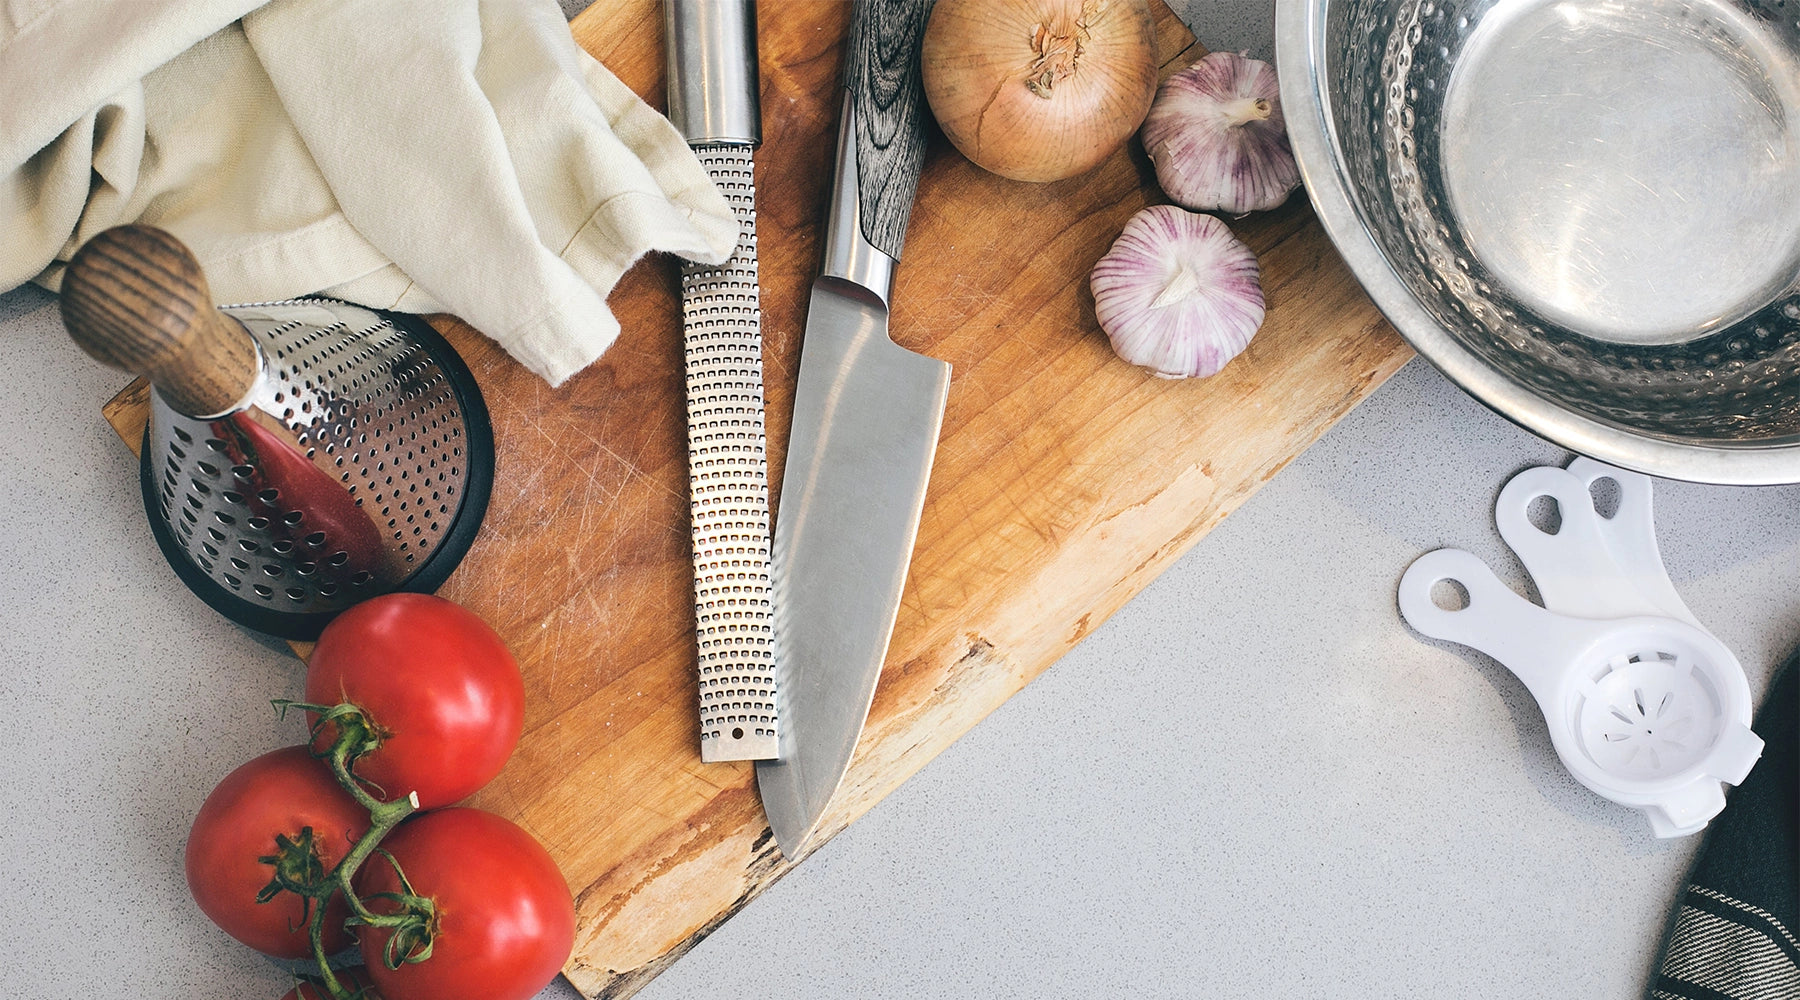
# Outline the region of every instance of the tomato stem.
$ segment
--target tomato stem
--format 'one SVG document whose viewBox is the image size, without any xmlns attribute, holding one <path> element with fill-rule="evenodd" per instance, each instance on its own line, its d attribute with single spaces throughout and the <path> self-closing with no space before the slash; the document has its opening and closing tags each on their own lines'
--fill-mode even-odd
<svg viewBox="0 0 1800 1000">
<path fill-rule="evenodd" d="M 391 902 L 399 908 L 393 915 L 381 919 L 373 925 L 391 928 L 384 950 L 384 963 L 391 969 L 398 969 L 400 965 L 423 962 L 431 957 L 436 932 L 435 905 L 431 898 L 418 896 L 394 856 L 385 850 L 378 850 L 393 871 L 402 891 L 373 894 L 370 898 Z M 353 917 L 351 922 L 362 923 Z"/>
<path fill-rule="evenodd" d="M 402 908 L 389 916 L 370 911 L 354 890 L 352 878 L 390 832 L 421 807 L 415 791 L 387 803 L 374 798 L 352 772 L 355 759 L 379 745 L 381 735 L 360 709 L 352 705 L 321 706 L 289 701 L 274 702 L 283 716 L 290 706 L 318 713 L 312 731 L 315 742 L 329 724 L 337 730 L 327 751 L 313 753 L 328 765 L 341 786 L 370 813 L 370 826 L 330 872 L 323 872 L 311 847 L 311 829 L 303 831 L 298 843 L 277 838 L 278 855 L 262 860 L 276 864 L 277 876 L 265 892 L 270 897 L 280 891 L 292 891 L 306 898 L 309 940 L 323 987 L 334 1000 L 353 1000 L 366 994 L 366 990 L 351 991 L 333 973 L 324 949 L 324 922 L 331 897 L 341 892 L 352 913 L 346 924 L 393 928 L 389 951 L 393 951 L 394 939 L 404 938 L 410 944 L 423 938 L 423 954 L 413 962 L 429 955 L 432 901 L 415 895 L 392 855 L 385 851 L 380 852 L 396 872 L 406 892 L 399 894 L 382 893 L 377 897 L 392 897 Z M 310 868 L 304 865 L 305 858 L 312 859 Z M 409 954 L 420 950 L 412 945 Z"/>
</svg>

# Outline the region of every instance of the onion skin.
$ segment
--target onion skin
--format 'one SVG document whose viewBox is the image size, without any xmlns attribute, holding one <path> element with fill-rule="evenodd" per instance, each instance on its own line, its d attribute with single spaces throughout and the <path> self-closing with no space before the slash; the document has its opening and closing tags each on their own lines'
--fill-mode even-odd
<svg viewBox="0 0 1800 1000">
<path fill-rule="evenodd" d="M 1122 146 L 1144 121 L 1156 93 L 1158 72 L 1153 18 L 1147 0 L 938 0 L 923 38 L 921 53 L 922 84 L 932 112 L 952 143 L 977 166 L 1010 179 L 1032 182 L 1058 181 L 1088 172 Z"/>
</svg>

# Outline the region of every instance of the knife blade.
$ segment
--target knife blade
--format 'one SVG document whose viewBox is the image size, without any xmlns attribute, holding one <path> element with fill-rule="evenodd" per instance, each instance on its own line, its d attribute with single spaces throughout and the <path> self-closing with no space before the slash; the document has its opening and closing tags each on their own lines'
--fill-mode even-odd
<svg viewBox="0 0 1800 1000">
<path fill-rule="evenodd" d="M 924 100 L 918 73 L 918 50 L 931 0 L 858 0 L 851 15 L 831 210 L 828 214 L 823 268 L 811 291 L 774 544 L 775 642 L 784 709 L 781 759 L 757 762 L 758 787 L 779 849 L 795 861 L 815 841 L 824 812 L 845 777 L 870 708 L 899 608 L 947 399 L 950 365 L 901 347 L 888 337 L 889 300 L 924 155 Z"/>
<path fill-rule="evenodd" d="M 741 233 L 734 257 L 717 267 L 683 262 L 682 286 L 690 471 L 690 504 L 695 590 L 700 745 L 702 762 L 767 759 L 780 752 L 770 593 L 770 526 L 765 442 L 753 152 L 761 138 L 754 0 L 664 0 L 670 118 L 732 205 Z"/>
</svg>

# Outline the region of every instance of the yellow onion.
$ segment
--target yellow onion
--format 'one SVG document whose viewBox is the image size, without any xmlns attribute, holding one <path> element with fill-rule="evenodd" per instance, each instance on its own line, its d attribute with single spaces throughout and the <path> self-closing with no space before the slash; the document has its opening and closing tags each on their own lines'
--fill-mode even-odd
<svg viewBox="0 0 1800 1000">
<path fill-rule="evenodd" d="M 1122 145 L 1143 122 L 1157 90 L 1157 66 L 1154 27 L 1147 0 L 938 0 L 927 26 L 921 51 L 923 86 L 933 114 L 954 145 L 977 166 L 1012 179 L 1041 183 L 1087 173 Z"/>
</svg>

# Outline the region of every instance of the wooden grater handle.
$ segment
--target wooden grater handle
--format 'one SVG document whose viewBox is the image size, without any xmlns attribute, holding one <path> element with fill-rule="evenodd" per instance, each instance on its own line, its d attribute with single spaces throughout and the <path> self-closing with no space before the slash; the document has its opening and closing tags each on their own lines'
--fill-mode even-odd
<svg viewBox="0 0 1800 1000">
<path fill-rule="evenodd" d="M 173 408 L 189 416 L 204 417 L 229 411 L 247 395 L 257 378 L 259 362 L 252 338 L 238 322 L 216 309 L 197 259 L 177 238 L 158 228 L 128 224 L 103 231 L 79 249 L 67 267 L 61 291 L 61 313 L 70 335 L 84 351 L 104 364 L 146 377 Z"/>
</svg>

